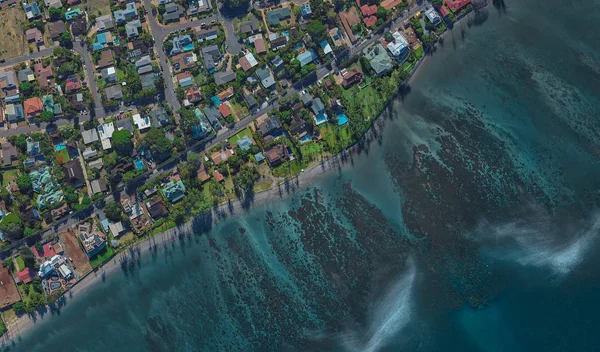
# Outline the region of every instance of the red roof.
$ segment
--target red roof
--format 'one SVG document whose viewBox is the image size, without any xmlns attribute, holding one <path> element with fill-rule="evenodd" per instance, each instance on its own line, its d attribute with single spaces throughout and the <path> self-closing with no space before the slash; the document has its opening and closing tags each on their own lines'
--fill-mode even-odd
<svg viewBox="0 0 600 352">
<path fill-rule="evenodd" d="M 28 267 L 25 268 L 25 269 L 21 271 L 16 273 L 16 275 L 19 281 L 24 283 L 28 283 L 32 281 L 34 277 L 35 279 L 36 274 L 34 270 Z"/>
<path fill-rule="evenodd" d="M 67 91 L 80 89 L 81 87 L 81 82 L 79 77 L 78 74 L 76 74 L 68 77 L 66 81 L 66 89 Z"/>
<path fill-rule="evenodd" d="M 69 5 L 71 5 L 76 4 L 80 2 L 80 0 L 68 0 L 67 3 Z"/>
<path fill-rule="evenodd" d="M 57 254 L 51 242 L 47 242 L 49 243 L 44 244 L 42 254 L 38 253 L 36 246 L 32 246 L 31 248 L 34 254 L 37 258 L 52 257 L 56 255 Z"/>
<path fill-rule="evenodd" d="M 229 116 L 230 114 L 231 116 L 231 112 L 227 104 L 222 104 L 219 106 L 219 110 L 221 114 L 224 118 Z"/>
<path fill-rule="evenodd" d="M 363 21 L 366 27 L 370 28 L 371 27 L 377 23 L 378 19 L 376 16 L 369 16 L 371 17 L 367 17 L 363 18 Z"/>
<path fill-rule="evenodd" d="M 257 53 L 258 54 L 266 52 L 266 48 L 265 44 L 264 39 L 261 38 L 254 41 L 254 45 Z"/>
<path fill-rule="evenodd" d="M 448 7 L 454 11 L 460 10 L 462 8 L 467 5 L 471 3 L 471 1 L 469 0 L 445 0 L 445 2 Z"/>
<path fill-rule="evenodd" d="M 362 11 L 363 16 L 367 17 L 373 15 L 377 13 L 377 6 L 373 5 L 369 6 L 370 5 L 364 5 L 360 7 L 361 13 Z"/>
<path fill-rule="evenodd" d="M 224 180 L 224 176 L 218 171 L 215 171 L 213 175 L 215 179 L 216 179 L 218 183 L 219 182 Z"/>
<path fill-rule="evenodd" d="M 199 89 L 200 88 L 194 87 L 189 89 L 186 92 L 186 99 L 191 102 L 193 103 L 201 100 L 201 93 Z"/>
<path fill-rule="evenodd" d="M 444 17 L 445 17 L 449 15 L 450 13 L 446 6 L 441 6 L 438 10 L 443 18 Z"/>
<path fill-rule="evenodd" d="M 26 115 L 27 118 L 32 118 L 38 116 L 43 110 L 43 105 L 41 99 L 37 97 L 33 98 L 27 99 L 23 104 L 23 105 Z"/>
</svg>

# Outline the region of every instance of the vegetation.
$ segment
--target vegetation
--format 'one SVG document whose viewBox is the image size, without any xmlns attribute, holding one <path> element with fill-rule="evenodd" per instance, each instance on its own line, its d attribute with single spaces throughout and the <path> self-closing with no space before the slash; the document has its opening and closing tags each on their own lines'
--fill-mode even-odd
<svg viewBox="0 0 600 352">
<path fill-rule="evenodd" d="M 115 150 L 121 155 L 126 155 L 124 156 L 130 155 L 133 150 L 133 144 L 131 140 L 131 134 L 127 129 L 123 129 L 114 132 L 112 136 L 112 144 Z"/>
</svg>

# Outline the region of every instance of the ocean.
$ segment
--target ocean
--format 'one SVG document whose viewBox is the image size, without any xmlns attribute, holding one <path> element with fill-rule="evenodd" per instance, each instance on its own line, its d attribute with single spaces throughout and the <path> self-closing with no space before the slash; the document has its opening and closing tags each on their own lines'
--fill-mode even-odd
<svg viewBox="0 0 600 352">
<path fill-rule="evenodd" d="M 169 244 L 156 246 L 151 254 L 124 266 L 120 271 L 47 316 L 9 347 L 15 351 L 514 351 L 591 351 L 600 349 L 599 263 L 600 193 L 600 2 L 591 0 L 494 0 L 485 13 L 462 21 L 445 38 L 433 56 L 426 59 L 404 96 L 391 104 L 378 123 L 378 131 L 316 184 L 276 200 L 216 223 L 196 222 L 196 233 L 181 235 Z"/>
</svg>

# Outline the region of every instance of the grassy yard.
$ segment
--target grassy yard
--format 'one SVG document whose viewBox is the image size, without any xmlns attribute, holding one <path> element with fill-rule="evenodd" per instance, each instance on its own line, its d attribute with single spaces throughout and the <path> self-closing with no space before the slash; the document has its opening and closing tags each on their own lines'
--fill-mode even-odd
<svg viewBox="0 0 600 352">
<path fill-rule="evenodd" d="M 20 23 L 27 23 L 24 11 L 18 2 L 15 7 L 9 7 L 0 11 L 0 58 L 6 59 L 23 55 L 27 49 L 26 37 Z"/>
<path fill-rule="evenodd" d="M 424 50 L 423 46 L 420 46 L 420 47 L 414 50 L 414 53 L 418 60 L 424 56 Z"/>
<path fill-rule="evenodd" d="M 97 267 L 113 256 L 115 252 L 111 245 L 107 243 L 106 247 L 92 258 L 90 260 L 92 267 Z"/>
<path fill-rule="evenodd" d="M 206 78 L 202 72 L 201 72 L 194 76 L 194 81 L 196 85 L 202 85 L 206 82 Z"/>
<path fill-rule="evenodd" d="M 352 144 L 353 140 L 351 136 L 351 132 L 348 125 L 340 126 L 328 125 L 324 125 L 320 130 L 321 136 L 323 141 L 327 144 L 329 148 L 328 150 L 333 153 L 338 152 Z"/>
<path fill-rule="evenodd" d="M 18 176 L 19 172 L 17 169 L 11 169 L 2 172 L 2 186 L 5 187 L 7 186 L 9 182 L 12 178 L 16 178 Z"/>
<path fill-rule="evenodd" d="M 318 143 L 314 142 L 308 142 L 310 143 L 305 143 L 301 145 L 300 146 L 300 153 L 301 153 L 304 160 L 304 161 L 309 162 L 313 161 L 318 159 L 318 158 L 322 153 L 322 149 L 320 145 Z"/>
<path fill-rule="evenodd" d="M 343 94 L 351 105 L 357 104 L 361 107 L 362 111 L 362 115 L 365 119 L 369 119 L 373 117 L 380 111 L 381 107 L 384 103 L 381 97 L 372 86 L 365 87 L 364 89 L 360 89 L 355 86 L 348 90 L 343 90 Z M 358 92 L 355 91 L 358 89 Z"/>
<path fill-rule="evenodd" d="M 272 172 L 274 176 L 279 177 L 289 177 L 297 175 L 300 173 L 304 166 L 298 159 L 291 161 L 287 161 L 280 165 L 272 168 Z"/>
<path fill-rule="evenodd" d="M 249 128 L 245 128 L 230 138 L 230 143 L 231 145 L 235 145 L 236 144 L 238 140 L 242 139 L 245 136 L 249 136 L 247 137 L 252 138 L 252 134 Z"/>
<path fill-rule="evenodd" d="M 87 9 L 89 9 L 89 14 L 93 14 L 97 16 L 104 15 L 110 13 L 110 1 L 108 0 L 88 0 L 87 3 Z"/>
<path fill-rule="evenodd" d="M 25 264 L 23 259 L 19 256 L 18 255 L 15 259 L 18 271 L 21 271 L 25 269 Z"/>
<path fill-rule="evenodd" d="M 8 330 L 5 323 L 4 324 L 4 320 L 0 317 L 0 336 L 7 332 Z"/>
<path fill-rule="evenodd" d="M 65 148 L 56 153 L 56 161 L 60 164 L 62 165 L 63 164 L 70 161 L 68 150 Z"/>
</svg>

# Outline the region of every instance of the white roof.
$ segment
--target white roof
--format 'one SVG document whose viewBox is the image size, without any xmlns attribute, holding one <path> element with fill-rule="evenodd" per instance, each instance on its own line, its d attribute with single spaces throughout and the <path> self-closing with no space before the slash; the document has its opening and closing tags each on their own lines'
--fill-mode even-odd
<svg viewBox="0 0 600 352">
<path fill-rule="evenodd" d="M 115 125 L 111 122 L 100 125 L 97 128 L 100 139 L 103 141 L 108 139 L 111 138 L 115 130 Z"/>
<path fill-rule="evenodd" d="M 251 66 L 252 67 L 256 66 L 258 63 L 254 56 L 250 51 L 249 53 L 245 55 L 246 59 L 247 59 Z"/>
<path fill-rule="evenodd" d="M 407 47 L 408 49 L 408 43 L 402 35 L 397 31 L 393 33 L 393 36 L 395 40 L 387 45 L 388 48 L 393 55 L 396 56 L 400 55 Z"/>
<path fill-rule="evenodd" d="M 103 149 L 103 150 L 107 150 L 111 148 L 112 146 L 111 141 L 110 143 L 110 139 L 105 139 L 101 141 Z"/>
<path fill-rule="evenodd" d="M 65 278 L 69 277 L 72 273 L 70 269 L 64 264 L 61 264 L 58 269 L 61 276 L 65 277 Z"/>
<path fill-rule="evenodd" d="M 115 238 L 119 237 L 122 233 L 124 230 L 123 224 L 120 221 L 116 223 L 109 223 L 109 227 L 111 232 Z"/>
<path fill-rule="evenodd" d="M 151 127 L 151 121 L 149 117 L 142 118 L 140 114 L 136 114 L 134 115 L 133 116 L 133 121 L 136 126 L 137 126 L 138 130 L 143 130 L 147 128 Z"/>
<path fill-rule="evenodd" d="M 112 67 L 107 68 L 107 74 L 109 75 L 116 74 L 116 70 L 114 66 L 110 66 Z"/>
</svg>

